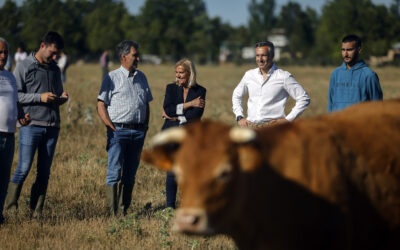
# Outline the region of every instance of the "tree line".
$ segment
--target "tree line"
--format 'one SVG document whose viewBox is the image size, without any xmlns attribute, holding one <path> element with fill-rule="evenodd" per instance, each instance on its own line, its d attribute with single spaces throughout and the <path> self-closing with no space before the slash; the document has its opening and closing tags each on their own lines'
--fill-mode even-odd
<svg viewBox="0 0 400 250">
<path fill-rule="evenodd" d="M 375 5 L 369 0 L 329 0 L 323 7 L 319 16 L 313 8 L 302 9 L 299 4 L 290 1 L 281 8 L 278 15 L 274 15 L 276 7 L 275 0 L 251 0 L 248 9 L 250 15 L 247 25 L 235 27 L 221 21 L 219 17 L 209 18 L 204 0 L 147 0 L 137 16 L 130 14 L 122 1 L 108 0 L 25 0 L 19 7 L 13 0 L 6 0 L 0 11 L 0 35 L 8 40 L 11 46 L 11 52 L 15 51 L 18 44 L 23 43 L 28 51 L 37 49 L 41 36 L 48 30 L 56 31 L 62 35 L 65 41 L 65 51 L 73 58 L 88 58 L 99 55 L 105 49 L 113 51 L 117 43 L 125 39 L 132 39 L 140 43 L 142 53 L 158 55 L 165 59 L 176 60 L 186 55 L 200 63 L 217 62 L 221 46 L 227 47 L 238 55 L 241 47 L 252 46 L 256 41 L 264 40 L 277 29 L 283 30 L 289 41 L 288 50 L 292 59 L 302 62 L 335 63 L 340 59 L 340 42 L 343 36 L 350 33 L 358 35 L 363 39 L 363 56 L 373 55 L 377 56 L 384 55 L 391 46 L 400 40 L 400 27 L 399 0 L 394 0 L 390 8 L 380 5 Z"/>
</svg>

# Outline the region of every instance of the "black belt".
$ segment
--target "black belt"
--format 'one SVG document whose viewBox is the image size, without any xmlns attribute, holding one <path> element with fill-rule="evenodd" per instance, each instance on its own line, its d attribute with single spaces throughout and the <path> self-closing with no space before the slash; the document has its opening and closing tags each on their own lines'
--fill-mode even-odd
<svg viewBox="0 0 400 250">
<path fill-rule="evenodd" d="M 118 127 L 125 128 L 135 130 L 146 130 L 148 129 L 148 125 L 146 124 L 139 123 L 133 124 L 117 123 L 112 123 L 115 124 L 113 125 Z"/>
</svg>

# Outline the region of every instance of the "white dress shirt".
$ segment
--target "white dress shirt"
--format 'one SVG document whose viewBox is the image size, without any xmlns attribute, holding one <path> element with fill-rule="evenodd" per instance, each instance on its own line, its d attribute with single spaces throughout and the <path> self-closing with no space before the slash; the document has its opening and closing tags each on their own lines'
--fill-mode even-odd
<svg viewBox="0 0 400 250">
<path fill-rule="evenodd" d="M 275 64 L 273 64 L 265 80 L 259 68 L 252 69 L 247 71 L 238 85 L 233 92 L 232 100 L 233 106 L 233 111 L 236 117 L 241 116 L 245 117 L 243 110 L 243 98 L 247 93 L 249 96 L 247 106 L 248 108 L 247 113 L 248 115 L 247 120 L 253 123 L 263 123 L 275 119 L 284 118 L 291 122 L 298 117 L 306 108 L 310 102 L 310 97 L 304 89 L 289 72 L 277 68 Z M 295 105 L 289 114 L 285 116 L 285 103 L 290 95 L 296 101 Z"/>
</svg>

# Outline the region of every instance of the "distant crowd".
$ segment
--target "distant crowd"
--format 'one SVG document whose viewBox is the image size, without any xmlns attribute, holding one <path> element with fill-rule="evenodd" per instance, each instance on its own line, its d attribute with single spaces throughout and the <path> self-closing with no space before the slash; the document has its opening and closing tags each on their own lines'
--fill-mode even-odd
<svg viewBox="0 0 400 250">
<path fill-rule="evenodd" d="M 59 107 L 68 101 L 69 95 L 62 87 L 66 81 L 67 57 L 63 51 L 64 47 L 63 39 L 57 32 L 49 31 L 42 37 L 39 48 L 34 52 L 28 55 L 20 45 L 13 58 L 16 64 L 14 71 L 10 73 L 12 62 L 7 41 L 0 36 L 0 224 L 4 224 L 3 207 L 7 210 L 7 217 L 18 212 L 18 202 L 23 184 L 31 169 L 35 154 L 37 150 L 37 172 L 35 181 L 31 188 L 29 205 L 32 217 L 38 219 L 42 217 L 52 162 L 60 130 L 60 114 Z M 107 174 L 105 182 L 107 210 L 111 216 L 126 215 L 132 199 L 132 194 L 142 149 L 148 128 L 150 113 L 149 103 L 154 99 L 145 74 L 137 68 L 140 61 L 139 44 L 131 40 L 125 40 L 116 45 L 116 52 L 121 63 L 120 67 L 110 72 L 108 70 L 109 56 L 107 50 L 101 55 L 102 81 L 97 100 L 97 109 L 99 117 L 106 127 L 108 161 Z M 232 98 L 233 112 L 239 127 L 259 128 L 293 121 L 301 115 L 310 103 L 310 98 L 307 92 L 292 74 L 277 67 L 274 61 L 274 44 L 269 41 L 262 41 L 255 44 L 255 50 L 257 67 L 246 72 L 233 91 Z M 343 64 L 332 72 L 330 78 L 327 113 L 338 111 L 359 102 L 382 100 L 383 96 L 378 76 L 359 57 L 362 51 L 362 43 L 359 37 L 349 34 L 342 39 L 341 49 Z M 202 117 L 206 104 L 206 89 L 197 82 L 195 64 L 189 58 L 183 58 L 175 64 L 175 81 L 166 85 L 162 117 L 164 121 L 161 130 L 185 125 Z M 166 207 L 176 208 L 176 197 L 178 186 L 174 173 L 168 172 L 166 176 Z M 17 167 L 10 181 L 11 169 L 14 153 L 16 127 L 19 127 L 19 150 Z M 285 115 L 285 105 L 290 96 L 296 103 L 289 113 Z M 247 112 L 244 112 L 243 100 L 248 95 Z"/>
</svg>

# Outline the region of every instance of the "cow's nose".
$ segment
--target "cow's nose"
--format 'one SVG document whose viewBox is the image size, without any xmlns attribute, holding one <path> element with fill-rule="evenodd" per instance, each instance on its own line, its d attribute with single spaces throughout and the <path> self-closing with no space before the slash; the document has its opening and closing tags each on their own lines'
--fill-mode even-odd
<svg viewBox="0 0 400 250">
<path fill-rule="evenodd" d="M 208 221 L 206 213 L 203 209 L 193 208 L 182 208 L 177 210 L 174 223 L 173 230 L 177 232 L 193 234 L 203 234 L 207 233 L 208 229 Z"/>
</svg>

